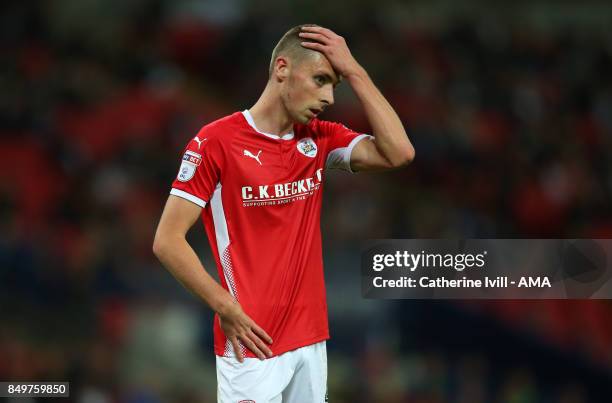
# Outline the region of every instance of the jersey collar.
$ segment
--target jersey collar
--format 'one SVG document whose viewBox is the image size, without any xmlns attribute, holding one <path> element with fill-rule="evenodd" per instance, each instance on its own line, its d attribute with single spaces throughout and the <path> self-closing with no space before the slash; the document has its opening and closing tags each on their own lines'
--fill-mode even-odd
<svg viewBox="0 0 612 403">
<path fill-rule="evenodd" d="M 291 133 L 285 134 L 281 136 L 274 134 L 266 133 L 261 131 L 257 128 L 251 115 L 248 109 L 245 109 L 242 113 L 248 123 L 255 131 L 268 137 L 274 139 L 278 140 L 280 139 L 285 140 L 289 140 L 293 139 L 295 133 Z"/>
</svg>

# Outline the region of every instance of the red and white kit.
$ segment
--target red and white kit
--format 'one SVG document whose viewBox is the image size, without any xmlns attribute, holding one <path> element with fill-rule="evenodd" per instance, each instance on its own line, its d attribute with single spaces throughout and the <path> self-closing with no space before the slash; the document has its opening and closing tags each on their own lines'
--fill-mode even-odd
<svg viewBox="0 0 612 403">
<path fill-rule="evenodd" d="M 314 119 L 307 125 L 295 124 L 293 133 L 280 136 L 264 133 L 257 129 L 249 112 L 245 109 L 204 126 L 186 147 L 178 175 L 172 186 L 171 194 L 188 200 L 202 207 L 202 217 L 216 262 L 222 286 L 236 298 L 245 312 L 273 338 L 270 348 L 275 356 L 329 339 L 320 230 L 320 215 L 325 168 L 338 168 L 350 171 L 350 154 L 356 143 L 369 135 L 356 133 L 340 124 Z M 223 333 L 216 315 L 214 322 L 215 355 L 227 357 L 234 357 L 232 345 Z M 242 347 L 245 357 L 256 357 L 253 353 Z"/>
</svg>

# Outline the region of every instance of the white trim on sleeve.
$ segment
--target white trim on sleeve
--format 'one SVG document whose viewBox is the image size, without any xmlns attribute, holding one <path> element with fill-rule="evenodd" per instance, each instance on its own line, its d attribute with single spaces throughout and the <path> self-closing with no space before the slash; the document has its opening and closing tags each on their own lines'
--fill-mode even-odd
<svg viewBox="0 0 612 403">
<path fill-rule="evenodd" d="M 172 188 L 170 192 L 171 195 L 174 195 L 182 198 L 192 202 L 193 203 L 203 208 L 206 206 L 206 201 L 203 200 L 191 194 L 179 189 L 173 188 Z"/>
<path fill-rule="evenodd" d="M 366 134 L 362 134 L 357 136 L 345 147 L 336 148 L 329 153 L 326 162 L 325 167 L 328 169 L 341 169 L 349 172 L 354 173 L 350 166 L 350 161 L 352 152 L 357 143 L 362 140 L 366 138 L 374 138 L 373 136 Z"/>
</svg>

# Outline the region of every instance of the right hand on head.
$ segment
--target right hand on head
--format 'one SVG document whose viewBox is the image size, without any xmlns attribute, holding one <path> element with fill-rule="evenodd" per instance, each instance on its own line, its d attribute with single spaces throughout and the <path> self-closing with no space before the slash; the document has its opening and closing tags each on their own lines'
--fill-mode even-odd
<svg viewBox="0 0 612 403">
<path fill-rule="evenodd" d="M 239 345 L 239 341 L 259 358 L 262 360 L 268 357 L 272 357 L 272 352 L 266 343 L 271 344 L 273 339 L 247 315 L 246 315 L 237 301 L 233 301 L 223 312 L 218 312 L 220 325 L 222 330 L 226 336 L 231 342 L 238 361 L 242 363 L 244 359 Z"/>
</svg>

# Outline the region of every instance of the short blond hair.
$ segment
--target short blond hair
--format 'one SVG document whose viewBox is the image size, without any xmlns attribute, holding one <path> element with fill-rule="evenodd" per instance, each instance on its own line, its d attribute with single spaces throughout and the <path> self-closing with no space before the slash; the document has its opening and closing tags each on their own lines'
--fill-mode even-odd
<svg viewBox="0 0 612 403">
<path fill-rule="evenodd" d="M 314 51 L 303 47 L 300 43 L 306 40 L 299 36 L 302 27 L 313 26 L 319 26 L 315 24 L 303 24 L 290 28 L 281 38 L 273 50 L 269 67 L 269 77 L 271 77 L 274 69 L 274 63 L 279 56 L 288 56 L 291 60 L 296 61 L 302 60 L 306 57 L 312 55 Z"/>
</svg>

